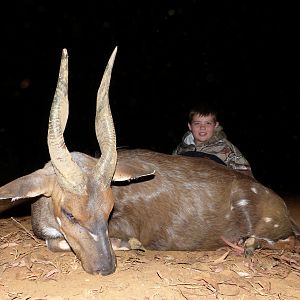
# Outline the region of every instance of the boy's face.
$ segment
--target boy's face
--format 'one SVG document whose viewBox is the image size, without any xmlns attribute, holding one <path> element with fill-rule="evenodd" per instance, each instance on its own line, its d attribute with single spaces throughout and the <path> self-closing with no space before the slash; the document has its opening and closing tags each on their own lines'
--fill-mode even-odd
<svg viewBox="0 0 300 300">
<path fill-rule="evenodd" d="M 213 115 L 209 115 L 205 116 L 197 114 L 198 115 L 194 115 L 192 120 L 191 123 L 188 123 L 188 126 L 193 135 L 195 142 L 196 145 L 202 142 L 206 141 L 212 137 L 214 133 L 216 128 L 218 127 L 219 123 L 215 121 L 215 119 Z"/>
</svg>

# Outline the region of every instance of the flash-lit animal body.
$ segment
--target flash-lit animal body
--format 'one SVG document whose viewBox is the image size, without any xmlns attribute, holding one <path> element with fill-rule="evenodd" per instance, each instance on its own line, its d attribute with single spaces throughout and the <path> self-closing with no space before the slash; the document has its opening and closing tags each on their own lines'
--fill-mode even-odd
<svg viewBox="0 0 300 300">
<path fill-rule="evenodd" d="M 117 49 L 113 51 L 106 68 L 97 95 L 95 125 L 97 139 L 101 150 L 101 157 L 97 159 L 78 152 L 70 153 L 65 144 L 63 135 L 68 117 L 68 59 L 67 50 L 63 49 L 59 77 L 50 113 L 48 131 L 48 146 L 51 160 L 41 169 L 8 183 L 0 188 L 0 211 L 6 208 L 7 200 L 12 201 L 10 206 L 32 199 L 32 227 L 36 236 L 46 241 L 48 248 L 54 251 L 73 251 L 80 260 L 85 271 L 94 274 L 108 275 L 116 270 L 116 259 L 114 251 L 117 246 L 123 249 L 130 249 L 129 239 L 137 239 L 145 249 L 162 250 L 213 250 L 224 245 L 224 240 L 235 242 L 244 241 L 244 253 L 249 256 L 264 241 L 271 243 L 291 235 L 300 236 L 299 229 L 290 217 L 284 202 L 278 195 L 252 178 L 207 159 L 170 155 L 141 149 L 117 151 L 114 126 L 108 97 L 111 74 Z"/>
</svg>

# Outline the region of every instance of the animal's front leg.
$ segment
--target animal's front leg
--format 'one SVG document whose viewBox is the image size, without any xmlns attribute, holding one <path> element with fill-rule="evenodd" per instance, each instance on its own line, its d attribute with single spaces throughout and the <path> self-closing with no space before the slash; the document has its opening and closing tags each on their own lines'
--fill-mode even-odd
<svg viewBox="0 0 300 300">
<path fill-rule="evenodd" d="M 65 239 L 63 238 L 58 238 L 54 239 L 48 239 L 46 240 L 46 244 L 49 249 L 50 250 L 54 252 L 61 252 L 72 251 L 69 245 Z"/>
<path fill-rule="evenodd" d="M 110 238 L 113 250 L 115 251 L 122 250 L 140 250 L 145 251 L 145 249 L 141 243 L 140 241 L 135 238 L 131 238 L 128 240 L 127 241 L 116 238 Z"/>
</svg>

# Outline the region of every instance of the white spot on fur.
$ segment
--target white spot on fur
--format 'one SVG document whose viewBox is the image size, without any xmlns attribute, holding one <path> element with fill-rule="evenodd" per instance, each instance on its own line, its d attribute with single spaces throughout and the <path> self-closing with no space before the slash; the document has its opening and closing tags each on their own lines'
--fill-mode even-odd
<svg viewBox="0 0 300 300">
<path fill-rule="evenodd" d="M 90 232 L 89 233 L 94 240 L 97 241 L 99 240 L 98 236 Z"/>
<path fill-rule="evenodd" d="M 251 191 L 256 194 L 258 193 L 257 189 L 255 187 L 251 187 Z"/>
<path fill-rule="evenodd" d="M 278 228 L 279 226 L 279 224 L 274 224 L 274 228 Z"/>
<path fill-rule="evenodd" d="M 227 219 L 231 218 L 230 217 L 230 214 L 226 214 L 225 217 Z"/>
<path fill-rule="evenodd" d="M 21 197 L 14 197 L 10 200 L 13 202 L 17 200 L 23 198 Z M 5 198 L 0 198 L 3 199 Z"/>
<path fill-rule="evenodd" d="M 238 201 L 237 204 L 239 206 L 244 206 L 248 205 L 249 201 L 250 200 L 244 199 L 242 199 Z"/>
<path fill-rule="evenodd" d="M 275 242 L 272 240 L 268 238 L 260 237 L 256 237 L 257 239 L 266 241 L 267 243 L 273 245 Z"/>
<path fill-rule="evenodd" d="M 268 217 L 265 217 L 264 220 L 267 224 L 268 223 L 272 221 L 272 218 Z"/>
<path fill-rule="evenodd" d="M 44 228 L 43 231 L 43 235 L 45 235 L 47 237 L 51 238 L 55 238 L 62 237 L 62 233 L 56 229 L 51 227 L 47 227 L 49 228 Z"/>
<path fill-rule="evenodd" d="M 274 241 L 267 238 L 261 238 L 266 241 L 271 245 L 275 244 L 275 242 Z"/>
<path fill-rule="evenodd" d="M 61 221 L 59 217 L 56 217 L 56 219 L 60 227 L 61 227 Z"/>
</svg>

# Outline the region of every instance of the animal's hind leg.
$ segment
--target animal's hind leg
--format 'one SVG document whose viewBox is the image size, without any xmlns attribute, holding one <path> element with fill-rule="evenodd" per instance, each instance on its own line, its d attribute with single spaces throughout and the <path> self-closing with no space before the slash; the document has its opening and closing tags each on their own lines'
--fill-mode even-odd
<svg viewBox="0 0 300 300">
<path fill-rule="evenodd" d="M 255 250 L 260 247 L 259 241 L 256 238 L 254 234 L 258 223 L 259 223 L 259 217 L 256 210 L 256 204 L 255 199 L 251 198 L 250 195 L 239 195 L 232 203 L 231 209 L 233 213 L 233 217 L 236 222 L 235 226 L 239 228 L 241 236 L 240 237 L 239 245 L 243 245 L 244 251 L 244 255 L 247 256 L 252 255 Z"/>
<path fill-rule="evenodd" d="M 247 238 L 244 243 L 245 255 L 246 256 L 252 255 L 255 249 L 260 248 L 273 248 L 276 242 L 280 240 L 284 240 L 291 236 L 292 232 L 290 228 L 290 224 L 288 219 L 285 220 L 282 216 L 282 220 L 275 221 L 270 217 L 264 217 L 261 221 L 257 223 L 254 230 L 254 234 Z"/>
<path fill-rule="evenodd" d="M 110 238 L 112 245 L 113 250 L 140 250 L 145 251 L 145 249 L 141 243 L 140 241 L 135 238 L 131 238 L 128 240 L 127 241 L 116 238 Z"/>
</svg>

